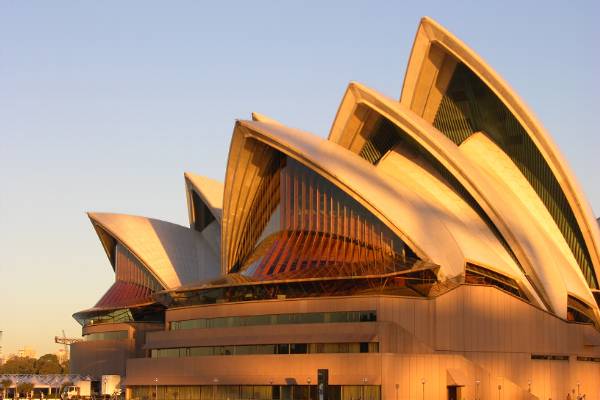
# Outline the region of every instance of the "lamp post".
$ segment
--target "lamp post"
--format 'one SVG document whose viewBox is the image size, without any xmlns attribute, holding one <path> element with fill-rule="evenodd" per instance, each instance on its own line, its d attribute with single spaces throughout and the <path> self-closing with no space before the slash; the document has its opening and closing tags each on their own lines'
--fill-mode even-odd
<svg viewBox="0 0 600 400">
<path fill-rule="evenodd" d="M 364 377 L 362 380 L 363 384 L 362 389 L 362 400 L 365 400 L 365 386 L 366 386 L 368 382 L 368 378 Z"/>
<path fill-rule="evenodd" d="M 531 380 L 529 380 L 528 383 L 528 392 L 531 393 Z"/>
<path fill-rule="evenodd" d="M 479 400 L 479 392 L 480 380 L 477 380 L 475 381 L 476 385 L 476 395 L 475 400 Z"/>
<path fill-rule="evenodd" d="M 310 388 L 311 382 L 311 378 L 309 377 L 307 377 L 308 393 L 308 400 L 311 400 L 311 386 Z"/>
<path fill-rule="evenodd" d="M 580 396 L 580 384 L 578 381 L 577 386 L 577 393 L 579 399 Z"/>
<path fill-rule="evenodd" d="M 426 382 L 424 378 L 421 378 L 422 390 L 422 399 L 424 400 L 425 398 L 425 384 Z"/>
<path fill-rule="evenodd" d="M 398 400 L 398 396 L 399 384 L 397 383 L 395 384 L 396 394 L 396 400 Z"/>
<path fill-rule="evenodd" d="M 158 388 L 157 390 L 158 384 L 158 378 L 155 377 L 154 380 L 155 385 L 155 389 L 154 398 L 157 399 L 158 399 Z"/>
<path fill-rule="evenodd" d="M 500 400 L 501 398 L 501 393 L 502 385 L 500 384 L 498 384 L 498 394 L 499 392 L 498 399 Z"/>
<path fill-rule="evenodd" d="M 213 380 L 213 400 L 215 399 L 216 395 L 217 385 L 219 381 L 219 380 L 216 376 Z"/>
</svg>

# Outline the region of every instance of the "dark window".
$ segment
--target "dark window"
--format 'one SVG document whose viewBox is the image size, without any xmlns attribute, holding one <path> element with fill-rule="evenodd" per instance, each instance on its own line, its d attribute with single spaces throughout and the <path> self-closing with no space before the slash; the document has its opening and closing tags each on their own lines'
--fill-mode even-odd
<svg viewBox="0 0 600 400">
<path fill-rule="evenodd" d="M 376 321 L 376 313 L 374 312 L 361 312 L 360 315 L 360 321 L 363 322 L 371 322 Z"/>
<path fill-rule="evenodd" d="M 306 354 L 307 352 L 307 344 L 303 343 L 298 343 L 296 344 L 290 344 L 290 354 Z"/>
<path fill-rule="evenodd" d="M 289 344 L 278 344 L 277 347 L 277 354 L 289 354 L 290 350 L 289 349 Z"/>
<path fill-rule="evenodd" d="M 339 312 L 323 312 L 307 313 L 285 314 L 275 314 L 248 316 L 220 317 L 178 321 L 172 321 L 170 324 L 170 330 L 213 328 L 219 328 L 245 326 L 276 325 L 283 324 L 301 324 L 324 323 L 367 322 L 372 322 L 376 321 L 376 311 L 343 311 Z"/>
<path fill-rule="evenodd" d="M 562 361 L 569 361 L 569 356 L 565 355 L 557 355 L 537 354 L 532 354 L 531 357 L 532 360 L 541 360 Z"/>
<path fill-rule="evenodd" d="M 215 220 L 215 218 L 208 207 L 205 204 L 200 197 L 196 192 L 197 191 L 192 190 L 193 215 L 194 219 L 194 227 L 197 231 L 201 231 L 213 221 Z"/>
</svg>

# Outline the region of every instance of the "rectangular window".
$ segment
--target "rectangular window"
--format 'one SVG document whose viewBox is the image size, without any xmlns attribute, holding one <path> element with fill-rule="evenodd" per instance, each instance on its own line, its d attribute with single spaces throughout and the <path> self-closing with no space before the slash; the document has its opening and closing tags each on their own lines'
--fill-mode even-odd
<svg viewBox="0 0 600 400">
<path fill-rule="evenodd" d="M 241 316 L 206 318 L 202 318 L 190 320 L 172 321 L 170 325 L 170 330 L 194 329 L 217 328 L 248 326 L 297 324 L 330 323 L 363 322 L 374 322 L 377 320 L 376 315 L 376 311 L 344 311 L 340 312 L 326 312 L 283 314 L 258 315 L 250 316 Z"/>
<path fill-rule="evenodd" d="M 235 345 L 215 346 L 206 346 L 177 348 L 155 349 L 150 350 L 149 357 L 156 358 L 170 357 L 209 356 L 216 355 L 220 356 L 237 355 L 304 354 L 335 353 L 375 353 L 379 351 L 379 344 L 376 342 L 368 342 L 360 343 L 355 342 L 351 343 L 320 343 L 268 344 Z"/>
<path fill-rule="evenodd" d="M 290 354 L 306 354 L 308 350 L 307 348 L 307 344 L 297 343 L 295 344 L 290 344 Z"/>
<path fill-rule="evenodd" d="M 532 360 L 542 360 L 563 361 L 569 361 L 569 356 L 567 355 L 557 355 L 537 354 L 532 354 L 531 357 Z"/>
<path fill-rule="evenodd" d="M 114 331 L 98 332 L 84 335 L 84 340 L 87 341 L 112 340 L 128 339 L 128 330 L 121 330 L 119 331 Z"/>
<path fill-rule="evenodd" d="M 190 356 L 209 356 L 214 354 L 214 348 L 210 346 L 205 346 L 207 347 L 192 347 L 189 352 Z"/>
<path fill-rule="evenodd" d="M 289 344 L 277 344 L 277 354 L 289 354 Z"/>
</svg>

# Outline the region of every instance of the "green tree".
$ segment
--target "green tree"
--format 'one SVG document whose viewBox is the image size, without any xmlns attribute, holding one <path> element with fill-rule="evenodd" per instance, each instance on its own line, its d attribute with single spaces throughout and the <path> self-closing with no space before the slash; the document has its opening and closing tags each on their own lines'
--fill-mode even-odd
<svg viewBox="0 0 600 400">
<path fill-rule="evenodd" d="M 45 354 L 38 359 L 35 364 L 35 369 L 37 374 L 58 374 L 62 373 L 62 368 L 60 364 L 56 355 L 52 354 Z"/>
<path fill-rule="evenodd" d="M 30 398 L 30 395 L 34 387 L 33 383 L 27 382 L 22 382 L 24 383 L 19 383 L 17 386 L 17 392 L 20 394 L 24 394 L 26 398 Z"/>
<path fill-rule="evenodd" d="M 32 374 L 36 373 L 35 365 L 36 361 L 34 358 L 24 357 L 13 357 L 8 360 L 1 368 L 1 372 L 5 374 Z"/>
<path fill-rule="evenodd" d="M 7 398 L 7 392 L 11 385 L 12 385 L 12 381 L 9 379 L 3 379 L 0 383 L 3 389 L 3 398 Z"/>
</svg>

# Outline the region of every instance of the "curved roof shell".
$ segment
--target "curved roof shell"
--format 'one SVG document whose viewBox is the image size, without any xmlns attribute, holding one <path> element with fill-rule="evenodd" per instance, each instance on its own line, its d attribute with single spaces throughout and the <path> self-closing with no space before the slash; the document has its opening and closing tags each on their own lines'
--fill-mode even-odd
<svg viewBox="0 0 600 400">
<path fill-rule="evenodd" d="M 236 233 L 236 227 L 242 226 L 248 214 L 248 201 L 244 198 L 252 193 L 252 187 L 260 177 L 260 166 L 269 156 L 269 151 L 278 151 L 291 157 L 317 172 L 354 198 L 399 236 L 421 259 L 441 266 L 443 275 L 456 276 L 464 270 L 464 256 L 451 234 L 440 220 L 436 210 L 415 193 L 399 185 L 387 175 L 381 172 L 357 155 L 331 142 L 305 132 L 274 123 L 247 121 L 237 121 L 234 131 L 226 176 L 223 221 L 223 260 L 228 273 L 236 262 L 233 252 L 240 238 Z"/>
<path fill-rule="evenodd" d="M 469 73 L 474 74 L 498 98 L 502 105 L 514 116 L 515 120 L 523 130 L 536 153 L 527 156 L 540 159 L 530 168 L 540 170 L 537 177 L 532 175 L 530 182 L 544 202 L 577 260 L 591 288 L 597 289 L 597 278 L 600 267 L 600 234 L 595 224 L 593 213 L 575 177 L 552 139 L 531 111 L 509 85 L 483 60 L 472 50 L 438 23 L 427 17 L 422 20 L 417 32 L 408 64 L 400 102 L 428 121 L 433 123 L 444 96 L 444 90 L 450 87 L 453 73 L 457 64 L 464 65 Z M 552 176 L 551 183 L 543 187 L 536 185 L 547 169 Z"/>
<path fill-rule="evenodd" d="M 493 223 L 513 251 L 541 299 L 552 310 L 559 315 L 566 316 L 567 302 L 567 293 L 587 303 L 597 314 L 597 306 L 590 290 L 581 284 L 583 277 L 579 269 L 565 272 L 564 269 L 569 263 L 555 246 L 547 246 L 548 235 L 540 224 L 524 206 L 519 207 L 518 196 L 510 191 L 500 189 L 496 182 L 462 152 L 456 144 L 416 114 L 399 103 L 359 84 L 351 83 L 342 102 L 331 130 L 329 139 L 358 153 L 366 141 L 363 128 L 372 124 L 373 116 L 367 112 L 373 113 L 390 121 L 421 146 L 448 170 L 470 194 Z M 402 171 L 396 172 L 401 177 Z"/>
<path fill-rule="evenodd" d="M 184 177 L 186 184 L 186 189 L 188 193 L 188 210 L 190 222 L 193 226 L 194 220 L 193 210 L 190 197 L 190 191 L 195 191 L 205 204 L 219 223 L 220 224 L 222 214 L 223 194 L 223 183 L 207 177 L 194 174 L 189 172 L 185 172 Z"/>
<path fill-rule="evenodd" d="M 96 229 L 110 259 L 111 255 L 111 239 L 120 243 L 126 248 L 140 261 L 165 289 L 171 289 L 193 281 L 210 278 L 218 276 L 219 268 L 218 254 L 211 247 L 201 233 L 179 225 L 159 220 L 138 216 L 119 214 L 90 212 L 88 216 Z"/>
</svg>

